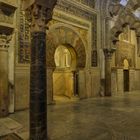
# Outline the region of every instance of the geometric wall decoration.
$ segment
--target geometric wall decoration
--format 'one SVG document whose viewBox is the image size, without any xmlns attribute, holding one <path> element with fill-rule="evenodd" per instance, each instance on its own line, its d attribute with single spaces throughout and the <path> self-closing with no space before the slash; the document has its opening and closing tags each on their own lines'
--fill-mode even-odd
<svg viewBox="0 0 140 140">
<path fill-rule="evenodd" d="M 18 63 L 20 63 L 25 64 L 30 63 L 30 30 L 29 23 L 26 18 L 25 16 L 25 12 L 21 10 L 20 13 L 20 18 L 19 33 L 19 40 L 18 55 Z"/>
</svg>

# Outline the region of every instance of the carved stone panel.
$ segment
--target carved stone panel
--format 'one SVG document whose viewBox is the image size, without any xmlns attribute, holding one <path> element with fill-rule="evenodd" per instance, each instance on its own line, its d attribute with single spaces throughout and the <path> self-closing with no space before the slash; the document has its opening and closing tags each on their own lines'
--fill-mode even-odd
<svg viewBox="0 0 140 140">
<path fill-rule="evenodd" d="M 123 69 L 124 65 L 124 60 L 126 59 L 128 62 L 129 67 L 131 68 L 135 67 L 135 46 L 131 44 L 126 42 L 120 41 L 118 44 L 118 45 L 116 53 L 116 66 L 118 67 L 122 67 Z"/>
<path fill-rule="evenodd" d="M 21 11 L 20 14 L 20 24 L 19 29 L 20 27 L 19 32 L 20 30 L 19 37 L 19 41 L 18 56 L 18 62 L 21 63 L 25 64 L 30 62 L 30 34 L 29 23 L 26 18 L 25 16 L 25 12 L 23 11 Z"/>
</svg>

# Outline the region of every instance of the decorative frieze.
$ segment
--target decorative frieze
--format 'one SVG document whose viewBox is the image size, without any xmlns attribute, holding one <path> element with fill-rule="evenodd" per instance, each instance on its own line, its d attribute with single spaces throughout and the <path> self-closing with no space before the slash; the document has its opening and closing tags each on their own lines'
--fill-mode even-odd
<svg viewBox="0 0 140 140">
<path fill-rule="evenodd" d="M 65 12 L 76 16 L 81 17 L 90 21 L 94 22 L 96 21 L 94 21 L 97 15 L 96 13 L 93 13 L 93 11 L 89 11 L 85 9 L 80 7 L 81 6 L 77 6 L 68 2 L 69 1 L 62 0 L 58 0 L 56 7 L 56 9 L 60 10 Z"/>
<path fill-rule="evenodd" d="M 53 16 L 64 20 L 67 21 L 78 24 L 85 27 L 89 28 L 89 24 L 86 23 L 79 20 L 78 19 L 67 16 L 66 16 L 63 14 L 59 13 L 56 11 L 55 10 Z"/>
<path fill-rule="evenodd" d="M 19 44 L 18 57 L 18 61 L 19 63 L 23 63 L 25 64 L 30 62 L 30 46 L 29 48 L 30 44 L 30 31 L 29 27 L 30 25 L 25 16 L 25 12 L 24 11 L 20 11 L 20 21 L 19 32 L 20 30 L 19 37 Z"/>
</svg>

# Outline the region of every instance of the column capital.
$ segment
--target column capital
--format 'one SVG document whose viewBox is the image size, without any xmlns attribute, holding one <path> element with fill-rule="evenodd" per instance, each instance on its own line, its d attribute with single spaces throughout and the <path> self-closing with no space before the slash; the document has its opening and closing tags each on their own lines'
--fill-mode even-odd
<svg viewBox="0 0 140 140">
<path fill-rule="evenodd" d="M 46 32 L 47 27 L 46 24 L 52 19 L 53 9 L 55 5 L 57 0 L 28 0 L 30 1 L 24 0 L 23 4 L 23 8 L 26 12 L 26 15 L 29 20 L 30 20 L 31 24 L 31 32 L 37 32 L 41 31 L 42 32 Z"/>
<path fill-rule="evenodd" d="M 12 35 L 8 35 L 10 36 L 4 34 L 0 34 L 0 48 L 4 49 L 8 49 L 10 45 L 9 44 L 12 38 Z"/>
<path fill-rule="evenodd" d="M 115 52 L 116 48 L 107 48 L 103 49 L 103 50 L 105 57 L 105 59 L 111 59 L 114 52 Z"/>
</svg>

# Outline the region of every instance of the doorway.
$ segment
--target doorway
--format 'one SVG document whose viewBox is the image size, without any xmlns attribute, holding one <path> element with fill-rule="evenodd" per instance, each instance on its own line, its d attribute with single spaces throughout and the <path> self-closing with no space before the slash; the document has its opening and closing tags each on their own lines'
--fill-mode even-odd
<svg viewBox="0 0 140 140">
<path fill-rule="evenodd" d="M 77 87 L 77 82 L 76 65 L 76 54 L 74 48 L 72 46 L 65 44 L 67 45 L 59 45 L 56 50 L 55 53 L 54 58 L 56 67 L 53 73 L 53 96 L 55 101 L 67 101 L 71 99 L 73 99 L 73 97 L 77 97 L 78 94 L 76 89 Z"/>
<path fill-rule="evenodd" d="M 125 70 L 123 71 L 124 75 L 123 73 L 124 77 L 124 92 L 130 91 L 129 90 L 129 70 Z"/>
</svg>

